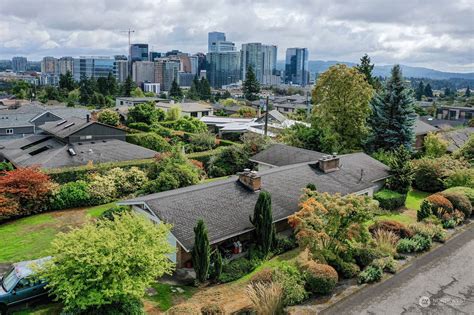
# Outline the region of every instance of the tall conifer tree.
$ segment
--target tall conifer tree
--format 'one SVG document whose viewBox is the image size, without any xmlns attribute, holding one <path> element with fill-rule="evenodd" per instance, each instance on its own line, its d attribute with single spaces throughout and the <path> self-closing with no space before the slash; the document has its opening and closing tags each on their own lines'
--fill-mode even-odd
<svg viewBox="0 0 474 315">
<path fill-rule="evenodd" d="M 249 65 L 246 72 L 246 78 L 243 84 L 243 90 L 245 99 L 249 101 L 253 101 L 258 99 L 258 95 L 257 95 L 260 91 L 260 85 L 257 79 L 254 71 L 252 66 L 250 65 Z"/>
<path fill-rule="evenodd" d="M 261 191 L 259 195 L 257 202 L 254 209 L 254 216 L 250 218 L 251 224 L 255 227 L 256 241 L 260 249 L 265 256 L 272 250 L 274 244 L 275 238 L 275 228 L 273 224 L 272 208 L 271 203 L 271 194 L 265 191 Z"/>
<path fill-rule="evenodd" d="M 196 273 L 196 279 L 202 283 L 206 281 L 208 276 L 210 263 L 210 249 L 207 231 L 203 220 L 200 219 L 194 229 L 195 236 L 194 247 L 192 252 L 192 256 L 193 266 Z"/>
</svg>

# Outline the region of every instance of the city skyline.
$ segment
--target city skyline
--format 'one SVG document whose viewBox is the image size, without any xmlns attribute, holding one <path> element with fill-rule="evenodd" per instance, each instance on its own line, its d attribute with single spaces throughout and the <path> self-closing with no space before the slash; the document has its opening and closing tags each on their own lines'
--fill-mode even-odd
<svg viewBox="0 0 474 315">
<path fill-rule="evenodd" d="M 403 1 L 382 4 L 375 0 L 359 3 L 352 1 L 325 2 L 321 1 L 300 1 L 296 3 L 284 0 L 273 2 L 188 1 L 158 2 L 142 0 L 136 2 L 99 0 L 94 2 L 79 0 L 72 4 L 59 1 L 45 1 L 41 3 L 27 0 L 19 1 L 4 0 L 0 6 L 0 59 L 10 59 L 14 56 L 24 56 L 31 60 L 39 60 L 44 56 L 114 55 L 127 53 L 128 34 L 122 32 L 130 27 L 136 31 L 132 36 L 132 43 L 148 43 L 150 50 L 163 52 L 175 49 L 190 53 L 207 52 L 207 33 L 211 31 L 225 32 L 239 50 L 243 43 L 262 42 L 278 46 L 278 60 L 284 60 L 286 47 L 307 47 L 310 52 L 309 60 L 335 60 L 357 62 L 363 53 L 368 53 L 376 64 L 402 63 L 407 65 L 427 67 L 445 71 L 470 72 L 474 69 L 472 27 L 473 7 L 466 1 L 418 3 Z"/>
</svg>

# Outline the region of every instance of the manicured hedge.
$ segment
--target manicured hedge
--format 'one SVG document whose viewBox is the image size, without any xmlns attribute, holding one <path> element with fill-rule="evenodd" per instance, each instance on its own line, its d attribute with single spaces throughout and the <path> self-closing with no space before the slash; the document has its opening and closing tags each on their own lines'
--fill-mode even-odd
<svg viewBox="0 0 474 315">
<path fill-rule="evenodd" d="M 401 194 L 397 192 L 388 189 L 384 189 L 374 194 L 374 199 L 375 199 L 380 202 L 379 203 L 381 208 L 388 210 L 395 210 L 403 206 L 404 206 L 406 198 L 406 194 Z"/>
<path fill-rule="evenodd" d="M 152 132 L 147 133 L 128 134 L 126 138 L 127 142 L 134 144 L 159 152 L 165 152 L 171 150 L 170 144 L 162 137 Z"/>
</svg>

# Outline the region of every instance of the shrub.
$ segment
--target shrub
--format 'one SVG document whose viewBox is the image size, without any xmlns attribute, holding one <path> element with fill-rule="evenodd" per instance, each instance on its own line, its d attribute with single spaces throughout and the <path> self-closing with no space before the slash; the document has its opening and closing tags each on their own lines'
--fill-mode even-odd
<svg viewBox="0 0 474 315">
<path fill-rule="evenodd" d="M 218 177 L 236 174 L 246 168 L 252 168 L 252 163 L 248 160 L 250 156 L 248 152 L 245 151 L 243 147 L 239 146 L 230 146 L 222 148 L 217 154 L 210 157 L 208 163 L 208 173 L 210 177 Z"/>
<path fill-rule="evenodd" d="M 0 162 L 0 172 L 5 171 L 12 171 L 14 169 L 13 165 L 9 162 Z"/>
<path fill-rule="evenodd" d="M 416 242 L 412 239 L 411 238 L 408 238 L 404 239 L 400 239 L 397 245 L 397 252 L 400 253 L 411 253 L 416 251 L 416 246 L 417 246 Z"/>
<path fill-rule="evenodd" d="M 352 251 L 351 254 L 356 263 L 359 267 L 363 268 L 371 264 L 374 259 L 380 258 L 384 256 L 384 254 L 376 248 L 373 248 L 366 245 L 357 245 L 352 247 Z"/>
<path fill-rule="evenodd" d="M 120 168 L 115 168 L 108 171 L 107 176 L 111 181 L 113 181 L 117 192 L 117 196 L 126 196 L 136 191 L 141 189 L 146 184 L 148 180 L 146 174 L 141 170 L 136 167 L 132 167 L 127 170 Z"/>
<path fill-rule="evenodd" d="M 440 157 L 446 153 L 448 145 L 448 142 L 441 137 L 440 135 L 430 132 L 425 138 L 423 143 L 425 154 L 425 156 L 432 158 L 435 158 Z"/>
<path fill-rule="evenodd" d="M 274 281 L 274 270 L 269 268 L 265 268 L 257 272 L 253 275 L 252 276 L 249 282 L 253 284 L 254 283 L 270 283 Z"/>
<path fill-rule="evenodd" d="M 230 282 L 238 279 L 244 276 L 254 270 L 259 263 L 260 265 L 260 261 L 252 260 L 246 259 L 248 258 L 241 257 L 223 265 L 223 270 L 220 279 L 222 283 Z"/>
<path fill-rule="evenodd" d="M 413 235 L 409 229 L 402 223 L 397 221 L 391 220 L 381 220 L 374 223 L 374 224 L 369 227 L 369 231 L 373 234 L 372 235 L 378 230 L 381 230 L 388 231 L 392 232 L 400 238 L 407 238 L 412 236 Z"/>
<path fill-rule="evenodd" d="M 430 223 L 414 223 L 409 225 L 410 230 L 416 235 L 420 235 L 424 236 L 433 240 L 433 241 L 444 242 L 446 238 L 446 233 L 440 225 L 438 225 Z"/>
<path fill-rule="evenodd" d="M 360 270 L 359 266 L 354 263 L 350 262 L 346 262 L 341 258 L 335 254 L 329 251 L 325 251 L 323 255 L 324 255 L 324 260 L 337 271 L 337 273 L 343 277 L 344 278 L 349 279 L 355 277 L 360 271 Z"/>
<path fill-rule="evenodd" d="M 164 152 L 168 151 L 172 148 L 167 141 L 162 137 L 152 132 L 147 133 L 143 133 L 129 134 L 127 136 L 127 142 L 134 144 L 159 152 Z"/>
<path fill-rule="evenodd" d="M 421 251 L 425 251 L 431 248 L 432 242 L 430 237 L 425 235 L 417 234 L 411 239 L 416 242 L 414 243 L 416 244 L 415 251 L 419 252 Z"/>
<path fill-rule="evenodd" d="M 472 207 L 470 202 L 468 198 L 464 195 L 460 193 L 447 192 L 443 192 L 442 195 L 452 203 L 454 209 L 456 209 L 464 213 L 465 218 L 469 218 L 471 216 L 472 212 Z"/>
<path fill-rule="evenodd" d="M 91 197 L 89 193 L 89 188 L 88 184 L 84 181 L 75 181 L 77 182 L 72 182 L 61 185 L 56 193 L 54 193 L 51 202 L 51 208 L 55 210 L 86 206 L 91 204 Z"/>
<path fill-rule="evenodd" d="M 123 214 L 124 213 L 130 212 L 130 211 L 129 207 L 125 206 L 114 206 L 116 207 L 112 207 L 103 212 L 100 216 L 101 219 L 114 220 L 115 220 L 115 217 Z"/>
<path fill-rule="evenodd" d="M 371 283 L 379 281 L 382 277 L 383 273 L 383 270 L 379 267 L 373 266 L 369 266 L 363 270 L 359 275 L 358 278 L 358 282 L 359 284 L 366 283 Z"/>
<path fill-rule="evenodd" d="M 117 112 L 110 109 L 104 109 L 106 110 L 102 110 L 98 115 L 98 121 L 101 123 L 113 126 L 117 126 L 119 124 L 120 118 L 119 114 Z"/>
<path fill-rule="evenodd" d="M 321 264 L 311 261 L 304 266 L 304 272 L 307 285 L 310 291 L 314 293 L 325 294 L 332 292 L 336 285 L 338 280 L 338 274 L 334 268 L 325 264 Z"/>
<path fill-rule="evenodd" d="M 380 202 L 379 203 L 380 207 L 387 210 L 395 210 L 403 206 L 404 206 L 406 198 L 406 194 L 402 194 L 391 190 L 385 189 L 382 190 L 374 194 L 374 199 L 375 199 Z"/>
<path fill-rule="evenodd" d="M 181 117 L 180 119 L 160 123 L 161 125 L 172 129 L 191 133 L 195 133 L 204 132 L 208 130 L 207 125 L 198 119 L 193 117 Z"/>
<path fill-rule="evenodd" d="M 72 314 L 85 315 L 116 315 L 120 314 L 139 315 L 144 315 L 145 313 L 141 299 L 130 297 L 130 298 L 126 297 L 120 302 L 116 302 L 109 304 L 103 305 L 99 307 L 92 307 L 85 310 L 79 310 L 71 312 Z"/>
<path fill-rule="evenodd" d="M 468 163 L 462 160 L 457 160 L 446 155 L 435 159 L 422 158 L 413 162 L 414 172 L 414 179 L 413 186 L 424 191 L 435 192 L 443 190 L 445 186 L 444 180 L 456 172 L 468 171 L 469 167 Z"/>
<path fill-rule="evenodd" d="M 143 122 L 133 122 L 135 123 L 130 123 L 129 122 L 128 127 L 132 129 L 136 129 L 141 131 L 148 132 L 151 130 L 151 127 L 147 124 Z"/>
<path fill-rule="evenodd" d="M 458 193 L 462 194 L 468 198 L 471 204 L 471 206 L 474 206 L 474 190 L 473 188 L 465 187 L 451 187 L 451 188 L 444 190 L 443 193 Z"/>
<path fill-rule="evenodd" d="M 98 174 L 94 174 L 91 176 L 91 180 L 89 184 L 89 190 L 92 200 L 94 204 L 98 204 L 107 203 L 117 198 L 117 191 L 115 186 L 115 182 L 109 177 Z"/>
<path fill-rule="evenodd" d="M 377 267 L 381 269 L 386 272 L 393 273 L 393 274 L 396 273 L 397 269 L 397 263 L 394 259 L 393 257 L 383 257 L 385 258 L 380 258 L 373 261 L 371 265 L 372 266 Z"/>
<path fill-rule="evenodd" d="M 463 158 L 472 163 L 474 159 L 474 136 L 471 134 L 466 142 L 457 150 L 452 155 L 456 158 Z M 470 123 L 474 122 L 471 118 Z"/>
<path fill-rule="evenodd" d="M 431 207 L 431 212 L 435 215 L 439 217 L 444 213 L 446 212 L 448 213 L 452 213 L 454 209 L 452 203 L 446 198 L 443 195 L 439 194 L 434 194 L 429 196 L 425 199 L 425 200 L 429 202 Z"/>
<path fill-rule="evenodd" d="M 420 208 L 417 212 L 417 221 L 422 221 L 429 217 L 433 215 L 431 210 L 432 208 L 432 206 L 429 201 L 425 200 L 424 199 L 420 207 Z"/>
<path fill-rule="evenodd" d="M 164 111 L 162 109 L 156 108 L 154 102 L 150 102 L 142 104 L 138 104 L 131 107 L 128 112 L 127 122 L 128 124 L 133 123 L 137 123 L 141 122 L 150 125 L 164 119 L 165 115 Z"/>
<path fill-rule="evenodd" d="M 294 236 L 286 237 L 278 235 L 277 235 L 275 239 L 275 250 L 276 254 L 281 254 L 298 247 L 298 245 Z"/>
<path fill-rule="evenodd" d="M 252 303 L 254 308 L 258 314 L 280 314 L 282 310 L 283 290 L 281 285 L 274 283 L 267 284 L 259 283 L 247 286 L 247 295 Z"/>
<path fill-rule="evenodd" d="M 443 228 L 449 229 L 453 229 L 457 225 L 455 220 L 453 219 L 447 219 L 449 220 L 444 220 L 442 224 Z"/>
<path fill-rule="evenodd" d="M 305 282 L 303 274 L 294 266 L 286 262 L 282 262 L 273 272 L 273 276 L 272 277 L 273 281 L 281 285 L 283 289 L 283 298 L 282 300 L 283 306 L 293 305 L 301 302 L 306 299 L 308 295 L 305 289 Z M 260 276 L 264 276 L 263 274 Z"/>
<path fill-rule="evenodd" d="M 206 132 L 202 132 L 190 135 L 189 140 L 190 144 L 186 147 L 188 152 L 200 152 L 212 149 L 216 146 L 216 136 L 208 131 L 204 131 Z"/>
<path fill-rule="evenodd" d="M 472 168 L 470 169 L 465 169 L 455 170 L 445 179 L 444 180 L 444 184 L 445 188 L 449 188 L 453 187 L 462 186 L 467 187 L 474 188 L 474 169 Z"/>
<path fill-rule="evenodd" d="M 388 256 L 392 256 L 397 253 L 396 252 L 396 245 L 399 239 L 399 237 L 394 233 L 390 231 L 382 230 L 377 230 L 374 234 L 374 239 L 377 249 L 382 253 Z"/>
</svg>

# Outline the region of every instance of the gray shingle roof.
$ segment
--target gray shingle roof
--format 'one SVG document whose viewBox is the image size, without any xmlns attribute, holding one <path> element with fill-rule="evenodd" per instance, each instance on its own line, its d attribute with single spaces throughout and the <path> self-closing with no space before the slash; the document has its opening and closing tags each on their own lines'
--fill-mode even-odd
<svg viewBox="0 0 474 315">
<path fill-rule="evenodd" d="M 440 133 L 440 135 L 443 139 L 447 140 L 449 144 L 447 150 L 449 152 L 453 152 L 460 148 L 460 147 L 464 145 L 464 144 L 474 132 L 474 128 L 473 127 L 469 127 L 467 128 L 466 128 Z"/>
<path fill-rule="evenodd" d="M 439 129 L 423 121 L 418 117 L 415 121 L 414 130 L 415 135 L 424 135 L 429 133 L 430 132 L 434 132 L 439 130 Z"/>
<path fill-rule="evenodd" d="M 232 236 L 241 234 L 252 229 L 248 216 L 253 214 L 253 210 L 258 197 L 258 192 L 252 192 L 237 181 L 237 175 L 227 179 L 149 195 L 122 202 L 122 204 L 146 204 L 160 219 L 173 225 L 172 233 L 187 251 L 193 247 L 194 237 L 193 228 L 199 218 L 204 220 L 208 229 L 209 238 L 211 243 L 219 242 Z M 304 187 L 309 183 L 314 183 L 319 191 L 323 192 L 348 194 L 361 191 L 374 186 L 374 181 L 378 181 L 388 176 L 388 167 L 363 153 L 357 153 L 341 156 L 341 168 L 337 171 L 325 174 L 318 170 L 314 164 L 306 163 L 274 168 L 260 173 L 262 180 L 262 189 L 271 193 L 272 197 L 272 205 L 274 221 L 282 220 L 297 211 L 300 196 Z M 364 175 L 361 180 L 361 169 Z"/>
<path fill-rule="evenodd" d="M 250 158 L 250 160 L 254 162 L 258 162 L 274 166 L 282 166 L 306 162 L 317 161 L 321 158 L 327 154 L 315 151 L 294 147 L 282 144 L 273 144 L 267 149 L 262 151 Z"/>
<path fill-rule="evenodd" d="M 20 139 L 1 143 L 0 148 L 0 156 L 3 156 L 17 166 L 31 166 L 36 165 L 46 169 L 78 166 L 85 165 L 91 160 L 94 164 L 100 163 L 126 161 L 153 158 L 157 152 L 132 144 L 119 140 L 104 140 L 75 143 L 69 146 L 63 142 L 58 140 L 51 136 L 42 134 L 43 135 L 34 135 Z M 32 156 L 30 153 L 47 145 L 48 150 Z M 67 150 L 71 147 L 76 152 L 76 156 L 71 156 Z M 30 145 L 26 150 L 21 148 Z"/>
<path fill-rule="evenodd" d="M 71 117 L 64 122 L 60 121 L 48 122 L 42 125 L 42 129 L 47 132 L 61 138 L 65 138 L 84 128 L 85 127 L 90 125 L 96 122 L 90 121 L 89 122 L 85 119 L 77 117 Z"/>
</svg>

